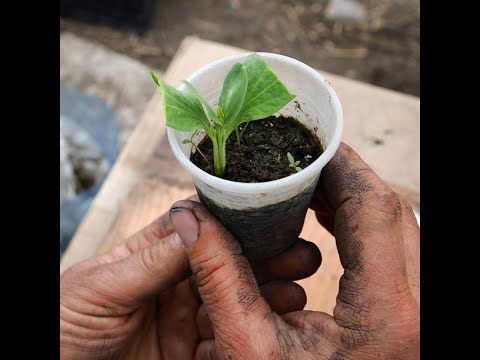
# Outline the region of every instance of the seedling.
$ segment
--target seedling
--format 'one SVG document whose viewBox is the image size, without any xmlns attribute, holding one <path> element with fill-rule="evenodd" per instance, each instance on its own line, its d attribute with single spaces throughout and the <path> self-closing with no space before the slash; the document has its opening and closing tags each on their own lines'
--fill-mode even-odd
<svg viewBox="0 0 480 360">
<path fill-rule="evenodd" d="M 301 164 L 300 163 L 300 160 L 295 161 L 293 157 L 290 152 L 287 152 L 287 156 L 289 163 L 289 167 L 293 168 L 298 172 L 299 172 L 303 169 L 297 165 Z"/>
<path fill-rule="evenodd" d="M 279 152 L 276 158 L 275 156 L 274 158 L 277 162 L 278 163 L 280 164 L 281 155 Z"/>
<path fill-rule="evenodd" d="M 237 129 L 237 140 L 239 142 L 242 134 L 238 134 L 238 127 L 241 123 L 262 119 L 272 115 L 294 99 L 296 95 L 292 94 L 264 60 L 256 53 L 251 53 L 243 62 L 234 64 L 226 76 L 216 110 L 215 112 L 212 107 L 200 93 L 189 82 L 184 80 L 181 87 L 177 90 L 163 81 L 152 71 L 152 78 L 161 90 L 164 106 L 167 126 L 186 132 L 203 129 L 212 141 L 213 145 L 214 169 L 215 176 L 224 177 L 226 161 L 225 148 L 226 141 L 231 133 Z"/>
</svg>

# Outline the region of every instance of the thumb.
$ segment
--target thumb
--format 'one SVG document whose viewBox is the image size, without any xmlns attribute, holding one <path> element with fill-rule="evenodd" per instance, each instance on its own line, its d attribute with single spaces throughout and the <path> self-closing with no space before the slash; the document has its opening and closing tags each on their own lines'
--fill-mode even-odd
<svg viewBox="0 0 480 360">
<path fill-rule="evenodd" d="M 270 307 L 262 297 L 248 260 L 243 256 L 240 245 L 229 231 L 200 203 L 189 201 L 179 201 L 173 205 L 170 211 L 170 219 L 173 226 L 185 245 L 191 268 L 194 275 L 200 295 L 204 303 L 213 327 L 217 344 L 222 344 L 223 349 L 228 349 L 235 352 L 239 349 L 240 344 L 253 344 L 258 334 L 266 316 L 271 313 Z"/>
</svg>

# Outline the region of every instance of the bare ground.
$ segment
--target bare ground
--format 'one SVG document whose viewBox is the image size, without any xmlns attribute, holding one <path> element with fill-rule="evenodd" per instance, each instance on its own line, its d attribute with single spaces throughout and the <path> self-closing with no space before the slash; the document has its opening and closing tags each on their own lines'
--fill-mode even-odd
<svg viewBox="0 0 480 360">
<path fill-rule="evenodd" d="M 60 30 L 71 32 L 134 58 L 151 67 L 164 70 L 172 58 L 183 38 L 188 35 L 196 35 L 203 38 L 251 50 L 274 52 L 293 57 L 319 69 L 417 96 L 420 92 L 419 80 L 420 68 L 420 6 L 418 0 L 368 0 L 358 1 L 366 5 L 367 15 L 363 21 L 328 20 L 324 14 L 329 0 L 200 0 L 192 1 L 170 0 L 159 0 L 151 20 L 150 28 L 141 36 L 100 24 L 87 23 L 66 18 L 60 18 Z"/>
</svg>

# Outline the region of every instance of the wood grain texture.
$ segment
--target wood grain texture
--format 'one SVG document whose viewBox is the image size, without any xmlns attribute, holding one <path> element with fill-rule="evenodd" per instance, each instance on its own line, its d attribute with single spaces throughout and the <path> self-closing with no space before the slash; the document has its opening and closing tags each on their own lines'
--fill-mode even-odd
<svg viewBox="0 0 480 360">
<path fill-rule="evenodd" d="M 61 261 L 60 272 L 75 263 L 99 253 L 104 253 L 169 209 L 172 203 L 195 193 L 190 177 L 174 158 L 167 141 L 163 106 L 157 91 L 148 105 L 142 118 L 126 145 L 101 189 L 92 203 L 91 207 Z M 344 141 L 353 147 L 378 174 L 392 184 L 396 191 L 408 197 L 411 202 L 419 205 L 419 99 L 323 72 L 338 94 L 343 106 L 345 118 L 345 132 Z M 332 313 L 338 288 L 338 282 L 343 270 L 340 264 L 334 238 L 316 222 L 313 212 L 309 210 L 301 236 L 317 245 L 323 254 L 323 262 L 319 271 L 309 278 L 298 282 L 305 287 L 308 298 L 307 308 Z M 243 50 L 188 36 L 183 42 L 165 74 L 164 79 L 175 86 L 182 80 L 198 69 L 216 59 L 239 53 Z"/>
</svg>

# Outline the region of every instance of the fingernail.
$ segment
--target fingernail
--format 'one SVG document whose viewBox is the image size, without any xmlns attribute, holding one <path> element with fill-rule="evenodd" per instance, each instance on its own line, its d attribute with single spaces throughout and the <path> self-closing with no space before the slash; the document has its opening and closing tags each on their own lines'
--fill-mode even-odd
<svg viewBox="0 0 480 360">
<path fill-rule="evenodd" d="M 170 220 L 176 232 L 181 239 L 184 245 L 188 248 L 192 246 L 197 241 L 199 233 L 199 225 L 197 220 L 195 216 L 188 210 L 181 208 L 172 208 L 170 211 Z"/>
</svg>

